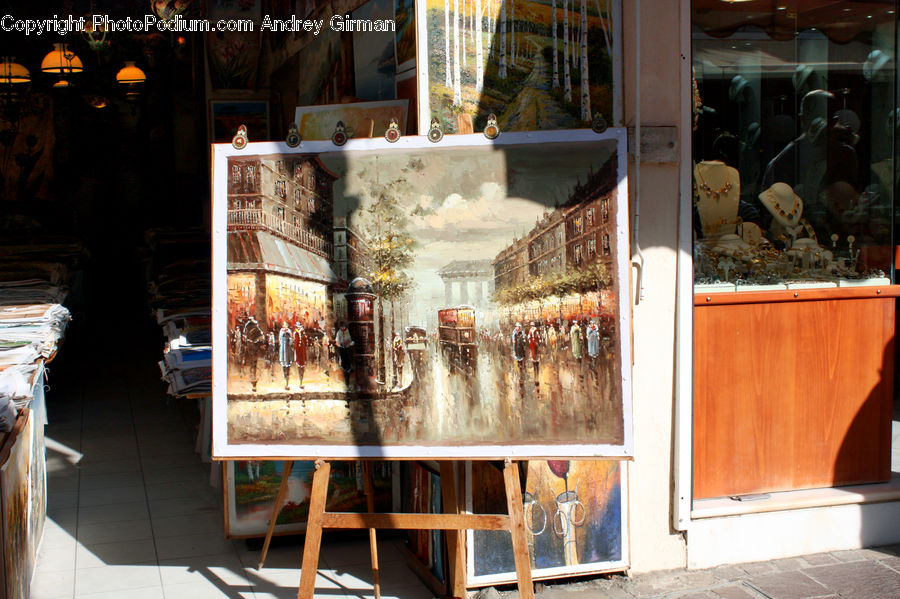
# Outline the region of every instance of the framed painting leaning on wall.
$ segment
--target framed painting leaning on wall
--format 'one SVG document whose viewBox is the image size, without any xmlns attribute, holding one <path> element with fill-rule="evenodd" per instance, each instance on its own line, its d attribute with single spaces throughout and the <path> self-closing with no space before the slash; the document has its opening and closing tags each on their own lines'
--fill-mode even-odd
<svg viewBox="0 0 900 599">
<path fill-rule="evenodd" d="M 473 125 L 475 131 L 483 131 L 489 114 L 495 114 L 502 132 L 588 128 L 598 114 L 609 127 L 621 123 L 621 0 L 421 0 L 416 7 L 419 91 L 419 131 L 427 131 L 433 118 L 438 118 L 444 133 L 458 133 Z"/>
<path fill-rule="evenodd" d="M 214 149 L 214 236 L 213 452 L 217 458 L 314 457 L 480 458 L 525 457 L 627 457 L 632 452 L 627 226 L 624 129 L 598 134 L 590 130 L 504 134 L 492 142 L 481 135 L 448 136 L 438 145 L 422 137 L 403 137 L 394 144 L 382 139 L 352 139 L 341 147 L 330 142 L 304 142 L 294 150 L 281 143 L 249 144 L 243 151 L 219 144 Z"/>
</svg>

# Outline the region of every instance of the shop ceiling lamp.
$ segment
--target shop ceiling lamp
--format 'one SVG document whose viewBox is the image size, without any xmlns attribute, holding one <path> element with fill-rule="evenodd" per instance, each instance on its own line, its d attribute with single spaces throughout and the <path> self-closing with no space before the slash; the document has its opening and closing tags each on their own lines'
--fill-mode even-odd
<svg viewBox="0 0 900 599">
<path fill-rule="evenodd" d="M 22 65 L 15 62 L 13 58 L 9 57 L 4 57 L 0 63 L 0 85 L 14 85 L 27 83 L 31 81 L 31 75 L 27 68 Z"/>
<path fill-rule="evenodd" d="M 47 54 L 42 61 L 41 66 L 41 71 L 50 74 L 67 75 L 83 72 L 84 68 L 82 62 L 78 56 L 68 48 L 68 45 L 63 43 L 54 43 L 54 49 Z"/>
<path fill-rule="evenodd" d="M 129 85 L 133 85 L 142 83 L 146 81 L 146 75 L 140 68 L 136 67 L 134 61 L 125 61 L 125 66 L 116 74 L 116 79 L 120 84 Z"/>
</svg>

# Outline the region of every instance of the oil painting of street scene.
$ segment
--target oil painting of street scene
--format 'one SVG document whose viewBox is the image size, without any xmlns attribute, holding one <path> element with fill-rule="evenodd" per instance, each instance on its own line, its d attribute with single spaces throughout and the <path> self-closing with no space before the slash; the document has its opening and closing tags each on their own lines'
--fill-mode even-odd
<svg viewBox="0 0 900 599">
<path fill-rule="evenodd" d="M 233 155 L 227 158 L 227 354 L 227 441 L 230 446 L 366 445 L 435 447 L 580 444 L 621 446 L 625 443 L 619 256 L 619 164 L 616 139 L 562 143 L 526 143 L 492 148 L 474 135 L 471 147 L 429 147 L 306 154 Z"/>
<path fill-rule="evenodd" d="M 420 112 L 420 130 L 427 130 L 433 117 L 438 119 L 444 133 L 483 131 L 488 114 L 496 114 L 501 131 L 517 131 L 587 127 L 595 114 L 601 114 L 608 124 L 613 122 L 613 62 L 616 25 L 613 20 L 613 0 L 427 0 L 419 16 L 419 57 L 427 57 L 427 78 L 419 94 L 427 100 L 428 110 Z"/>
</svg>

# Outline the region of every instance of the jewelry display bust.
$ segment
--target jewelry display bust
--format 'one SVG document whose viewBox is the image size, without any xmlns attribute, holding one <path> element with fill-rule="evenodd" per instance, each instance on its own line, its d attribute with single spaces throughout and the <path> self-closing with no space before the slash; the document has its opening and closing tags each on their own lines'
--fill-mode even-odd
<svg viewBox="0 0 900 599">
<path fill-rule="evenodd" d="M 740 193 L 740 176 L 737 170 L 720 161 L 703 161 L 695 164 L 694 175 L 697 191 L 696 203 L 704 238 L 708 239 L 735 233 L 738 220 Z"/>
<path fill-rule="evenodd" d="M 801 216 L 803 211 L 803 200 L 795 194 L 790 185 L 782 182 L 777 182 L 759 194 L 759 198 L 762 204 L 773 217 L 775 222 L 780 225 L 783 230 L 789 232 L 794 236 L 799 232 Z"/>
</svg>

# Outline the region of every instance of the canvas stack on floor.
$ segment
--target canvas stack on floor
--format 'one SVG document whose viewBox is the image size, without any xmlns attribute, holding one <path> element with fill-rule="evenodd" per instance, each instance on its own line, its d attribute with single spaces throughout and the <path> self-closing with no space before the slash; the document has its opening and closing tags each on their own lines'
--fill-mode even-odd
<svg viewBox="0 0 900 599">
<path fill-rule="evenodd" d="M 166 338 L 163 359 L 159 363 L 163 380 L 168 383 L 167 393 L 177 396 L 204 394 L 210 391 L 211 380 L 210 289 L 208 249 L 209 234 L 199 229 L 180 230 L 157 229 L 146 232 L 148 247 L 147 274 L 150 308 Z"/>
</svg>

